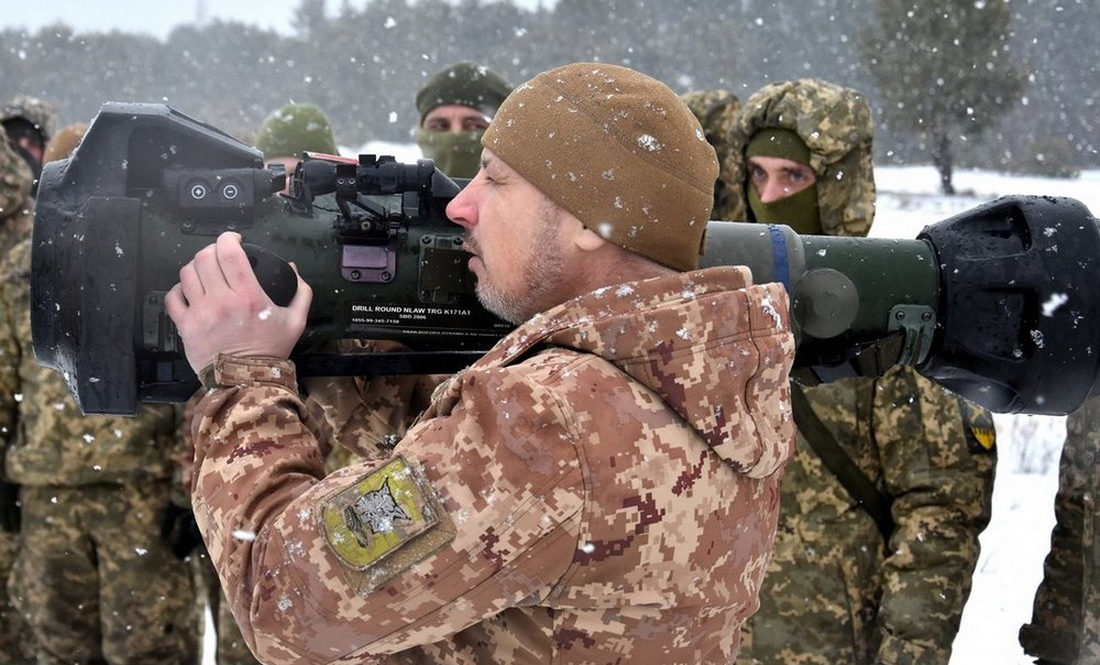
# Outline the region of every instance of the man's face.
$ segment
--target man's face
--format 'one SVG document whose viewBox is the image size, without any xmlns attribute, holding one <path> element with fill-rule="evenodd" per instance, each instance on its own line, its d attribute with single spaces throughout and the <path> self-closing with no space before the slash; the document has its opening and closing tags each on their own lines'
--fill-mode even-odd
<svg viewBox="0 0 1100 665">
<path fill-rule="evenodd" d="M 35 141 L 28 137 L 20 137 L 16 140 L 17 145 L 27 151 L 37 162 L 41 164 L 44 153 L 44 144 L 39 141 Z"/>
<path fill-rule="evenodd" d="M 447 206 L 447 216 L 466 230 L 465 249 L 472 254 L 468 266 L 477 279 L 477 296 L 485 307 L 505 320 L 518 324 L 572 296 L 566 283 L 569 272 L 565 263 L 567 253 L 562 233 L 564 212 L 540 191 L 487 149 L 482 152 L 482 166 L 476 177 Z"/>
<path fill-rule="evenodd" d="M 748 167 L 750 180 L 762 203 L 771 203 L 788 197 L 813 185 L 817 176 L 809 166 L 785 158 L 762 156 L 755 156 L 748 159 Z"/>
<path fill-rule="evenodd" d="M 484 113 L 471 107 L 455 104 L 439 106 L 431 110 L 425 117 L 422 124 L 423 129 L 432 132 L 455 132 L 484 131 L 488 127 L 490 120 Z"/>
</svg>

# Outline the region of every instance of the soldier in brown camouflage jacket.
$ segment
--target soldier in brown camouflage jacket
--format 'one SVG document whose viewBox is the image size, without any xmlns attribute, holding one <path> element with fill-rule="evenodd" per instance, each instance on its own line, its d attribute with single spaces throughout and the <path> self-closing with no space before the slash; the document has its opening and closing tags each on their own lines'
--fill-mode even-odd
<svg viewBox="0 0 1100 665">
<path fill-rule="evenodd" d="M 5 513 L 0 529 L 0 665 L 11 665 L 34 662 L 33 645 L 29 630 L 11 601 L 7 590 L 19 543 L 18 485 L 10 482 L 0 468 L 0 508 Z M 9 145 L 5 130 L 0 126 L 0 259 L 8 254 L 12 247 L 30 235 L 33 218 L 33 199 L 30 194 L 33 177 L 31 170 Z M 2 429 L 0 436 L 6 438 L 10 432 Z"/>
<path fill-rule="evenodd" d="M 1089 400 L 1066 419 L 1067 433 L 1059 463 L 1059 486 L 1054 505 L 1057 522 L 1051 536 L 1050 551 L 1044 562 L 1044 577 L 1036 592 L 1031 621 L 1020 629 L 1020 642 L 1026 653 L 1038 657 L 1037 663 L 1044 665 L 1086 665 L 1100 662 L 1100 522 L 1096 508 L 1097 492 L 1100 486 L 1100 397 Z"/>
<path fill-rule="evenodd" d="M 895 526 L 887 541 L 871 516 L 824 463 L 799 426 L 798 448 L 782 484 L 781 515 L 775 550 L 761 591 L 762 609 L 746 623 L 739 665 L 947 664 L 979 553 L 978 536 L 988 523 L 994 467 L 992 418 L 988 413 L 964 403 L 907 368 L 894 367 L 879 378 L 848 379 L 804 389 L 809 405 L 839 446 L 886 501 Z M 869 232 L 874 210 L 874 183 L 871 168 L 872 123 L 869 106 L 858 92 L 817 80 L 805 79 L 768 85 L 748 98 L 730 136 L 730 169 L 743 184 L 733 202 L 737 219 L 788 224 L 801 233 L 860 236 Z"/>
<path fill-rule="evenodd" d="M 246 638 L 264 662 L 729 663 L 738 649 L 738 625 L 754 611 L 778 516 L 778 477 L 793 445 L 787 379 L 793 350 L 785 294 L 778 285 L 752 285 L 745 269 L 729 267 L 695 271 L 718 167 L 697 121 L 667 87 L 625 67 L 585 63 L 550 70 L 515 89 L 484 135 L 482 170 L 447 209 L 464 229 L 481 301 L 520 326 L 478 362 L 441 385 L 427 411 L 393 448 L 375 446 L 368 460 L 323 477 L 323 458 L 287 356 L 304 326 L 311 293 L 303 280 L 288 308 L 275 307 L 258 286 L 234 234 L 225 234 L 181 270 L 181 281 L 165 299 L 191 362 L 210 387 L 194 422 L 196 474 L 193 495 L 196 516 Z"/>
<path fill-rule="evenodd" d="M 197 662 L 199 651 L 194 625 L 197 615 L 187 565 L 174 556 L 160 535 L 160 519 L 172 489 L 171 451 L 177 444 L 178 418 L 172 406 L 144 406 L 136 418 L 83 416 L 59 374 L 36 363 L 31 345 L 29 293 L 31 242 L 30 238 L 13 247 L 0 263 L 0 430 L 4 446 L 6 478 L 20 485 L 22 509 L 21 539 L 12 584 L 14 604 L 29 621 L 37 643 L 37 664 L 86 663 L 188 665 Z"/>
</svg>

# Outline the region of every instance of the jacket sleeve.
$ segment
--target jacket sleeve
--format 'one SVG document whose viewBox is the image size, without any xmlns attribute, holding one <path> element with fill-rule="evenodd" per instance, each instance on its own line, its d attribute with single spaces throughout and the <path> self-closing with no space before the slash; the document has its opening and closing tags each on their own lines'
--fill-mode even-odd
<svg viewBox="0 0 1100 665">
<path fill-rule="evenodd" d="M 979 553 L 979 535 L 989 523 L 995 458 L 991 431 L 983 433 L 987 448 L 974 439 L 972 424 L 965 423 L 958 398 L 909 370 L 896 368 L 875 383 L 873 434 L 880 454 L 888 493 L 894 497 L 892 510 L 896 527 L 890 539 L 883 571 L 883 593 L 878 620 L 883 634 L 877 662 L 885 664 L 947 663 L 971 584 Z"/>
<path fill-rule="evenodd" d="M 22 354 L 18 334 L 18 310 L 20 302 L 13 291 L 10 261 L 3 261 L 0 265 L 0 450 L 6 449 L 7 444 L 11 443 L 15 438 L 19 414 L 18 402 L 21 392 L 21 380 L 19 372 L 22 361 Z M 3 457 L 0 455 L 0 476 L 3 470 Z"/>
<path fill-rule="evenodd" d="M 428 405 L 433 389 L 447 377 L 443 375 L 386 375 L 373 377 L 320 377 L 304 379 L 307 395 L 306 406 L 324 428 L 325 444 L 332 443 L 332 453 L 326 452 L 331 466 L 333 461 L 347 458 L 346 451 L 362 459 L 377 459 L 386 457 L 389 450 Z M 344 354 L 377 353 L 407 350 L 399 344 L 381 340 L 340 340 L 334 351 Z"/>
<path fill-rule="evenodd" d="M 473 372 L 447 386 L 453 395 L 445 412 L 437 410 L 410 430 L 389 458 L 363 461 L 322 478 L 323 460 L 303 402 L 295 392 L 293 366 L 284 360 L 219 357 L 214 370 L 219 387 L 204 396 L 194 423 L 196 477 L 192 496 L 198 524 L 246 642 L 267 663 L 320 663 L 347 656 L 362 660 L 437 642 L 520 601 L 547 594 L 574 557 L 583 492 L 572 426 L 554 395 L 504 372 Z"/>
</svg>

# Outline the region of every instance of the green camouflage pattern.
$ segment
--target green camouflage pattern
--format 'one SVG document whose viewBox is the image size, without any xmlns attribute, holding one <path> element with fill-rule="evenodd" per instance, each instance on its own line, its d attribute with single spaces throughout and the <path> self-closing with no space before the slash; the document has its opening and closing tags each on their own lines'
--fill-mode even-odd
<svg viewBox="0 0 1100 665">
<path fill-rule="evenodd" d="M 1097 460 L 1100 449 L 1100 398 L 1092 398 L 1066 419 L 1067 432 L 1059 463 L 1059 484 L 1054 506 L 1056 523 L 1051 535 L 1050 550 L 1044 562 L 1044 577 L 1035 594 L 1031 621 L 1020 629 L 1020 642 L 1026 653 L 1057 665 L 1082 665 L 1100 663 L 1100 518 L 1095 507 L 1097 492 L 1100 488 L 1100 465 Z"/>
<path fill-rule="evenodd" d="M 680 96 L 699 121 L 703 128 L 706 139 L 715 150 L 720 167 L 719 176 L 715 184 L 714 204 L 711 216 L 713 220 L 734 221 L 731 197 L 737 196 L 736 192 L 741 188 L 743 180 L 736 180 L 730 169 L 731 163 L 729 159 L 729 136 L 741 107 L 740 100 L 731 92 L 721 89 L 691 91 Z"/>
<path fill-rule="evenodd" d="M 189 566 L 174 556 L 161 537 L 159 517 L 167 506 L 169 480 L 123 484 L 110 483 L 72 487 L 23 487 L 23 539 L 15 571 L 19 595 L 15 600 L 21 612 L 28 617 L 41 648 L 37 662 L 42 665 L 104 662 L 135 665 L 195 665 L 201 650 L 196 635 L 198 616 Z"/>
<path fill-rule="evenodd" d="M 35 644 L 32 631 L 10 599 L 7 584 L 0 583 L 0 665 L 32 665 L 35 661 Z M 14 566 L 21 539 L 18 533 L 0 531 L 0 580 L 9 580 Z"/>
<path fill-rule="evenodd" d="M 77 662 L 73 649 L 84 655 L 79 660 L 98 657 L 86 645 L 96 643 L 113 662 L 148 663 L 177 662 L 174 656 L 157 646 L 147 658 L 136 646 L 161 643 L 167 638 L 159 632 L 166 625 L 194 628 L 174 615 L 157 616 L 157 612 L 175 604 L 162 598 L 168 590 L 193 610 L 194 589 L 186 567 L 163 564 L 174 556 L 160 535 L 161 516 L 173 490 L 174 456 L 180 454 L 179 413 L 171 405 L 143 406 L 136 417 L 83 416 L 58 372 L 37 365 L 31 346 L 29 291 L 31 239 L 27 239 L 12 248 L 0 263 L 0 432 L 4 446 L 6 479 L 21 485 L 23 524 L 12 586 L 23 594 L 12 601 L 26 606 L 39 647 L 38 663 Z M 135 619 L 108 630 L 109 617 L 88 624 L 95 611 L 84 602 L 80 620 L 66 593 L 86 593 L 98 574 L 103 584 L 97 591 L 101 614 Z M 77 572 L 78 561 L 99 561 L 99 568 Z M 189 628 L 190 653 L 194 653 L 198 633 Z M 112 560 L 118 564 L 111 581 L 105 575 Z M 74 566 L 71 576 L 57 571 L 65 566 Z M 186 639 L 179 634 L 172 636 L 173 642 Z M 91 576 L 79 581 L 75 576 L 86 573 Z"/>
<path fill-rule="evenodd" d="M 22 485 L 51 485 L 74 486 L 99 483 L 140 481 L 173 477 L 173 455 L 178 455 L 181 443 L 178 434 L 179 415 L 172 405 L 143 405 L 135 418 L 96 415 L 84 417 L 59 373 L 37 364 L 31 345 L 29 292 L 31 244 L 29 240 L 15 246 L 0 266 L 0 430 L 6 441 L 6 473 L 8 478 Z"/>
<path fill-rule="evenodd" d="M 333 446 L 326 458 L 326 470 L 330 472 L 364 460 L 376 458 L 384 451 L 391 449 L 401 439 L 420 413 L 429 406 L 434 389 L 446 379 L 448 375 L 391 375 L 368 377 L 313 377 L 302 380 L 307 396 L 306 405 L 323 428 L 318 439 Z M 342 354 L 369 354 L 409 350 L 399 343 L 382 340 L 340 340 L 338 352 Z"/>
<path fill-rule="evenodd" d="M 194 424 L 196 469 L 192 499 L 198 523 L 245 638 L 264 663 L 376 662 L 493 663 L 730 663 L 738 648 L 740 622 L 753 612 L 774 535 L 781 470 L 794 447 L 788 376 L 793 354 L 785 291 L 776 284 L 752 286 L 745 268 L 721 267 L 603 288 L 559 305 L 521 325 L 473 365 L 438 387 L 431 405 L 394 448 L 326 476 L 316 424 L 298 393 L 293 363 L 273 358 L 217 357 L 213 388 L 202 398 Z M 362 493 L 347 527 L 324 520 L 336 500 L 368 482 L 380 489 Z M 385 556 L 353 566 L 354 546 L 335 536 L 348 530 Z M 424 529 L 406 534 L 416 519 Z"/>
<path fill-rule="evenodd" d="M 34 177 L 26 162 L 10 147 L 5 131 L 0 126 L 0 257 L 6 255 L 11 248 L 30 235 L 33 222 L 33 200 L 31 196 L 31 189 Z"/>
<path fill-rule="evenodd" d="M 989 522 L 995 456 L 989 451 L 977 453 L 970 450 L 958 399 L 907 368 L 895 367 L 878 379 L 849 379 L 804 389 L 812 407 L 856 465 L 891 499 L 895 529 L 887 546 L 873 518 L 860 507 L 799 433 L 797 450 L 783 480 L 781 516 L 774 551 L 761 592 L 761 610 L 746 623 L 738 665 L 806 665 L 867 664 L 926 665 L 947 663 L 971 584 L 971 575 L 979 555 L 979 535 Z"/>
<path fill-rule="evenodd" d="M 875 193 L 872 165 L 873 122 L 869 105 L 860 92 L 815 79 L 801 79 L 767 85 L 749 97 L 730 132 L 727 162 L 722 166 L 733 183 L 742 183 L 731 195 L 729 219 L 736 221 L 751 221 L 747 200 L 747 170 L 744 152 L 749 141 L 760 129 L 773 128 L 788 129 L 798 134 L 811 151 L 810 164 L 816 175 L 821 228 L 826 235 L 863 237 L 868 233 L 874 217 Z"/>
<path fill-rule="evenodd" d="M 28 165 L 10 148 L 5 130 L 0 125 L 0 257 L 7 255 L 11 248 L 30 235 L 33 218 L 33 200 L 30 194 L 33 177 Z M 10 600 L 6 584 L 0 583 L 0 665 L 18 665 L 34 663 L 34 650 L 33 635 Z M 19 534 L 0 530 L 0 580 L 8 580 L 13 567 L 20 540 Z"/>
</svg>

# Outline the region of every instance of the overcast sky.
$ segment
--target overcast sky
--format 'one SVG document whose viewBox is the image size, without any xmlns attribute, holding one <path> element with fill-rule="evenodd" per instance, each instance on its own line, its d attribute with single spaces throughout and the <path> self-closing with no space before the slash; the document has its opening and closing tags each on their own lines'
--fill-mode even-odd
<svg viewBox="0 0 1100 665">
<path fill-rule="evenodd" d="M 35 31 L 44 26 L 61 21 L 79 32 L 104 32 L 112 30 L 134 33 L 146 33 L 163 39 L 177 25 L 204 20 L 220 19 L 249 23 L 285 34 L 293 34 L 291 21 L 294 8 L 300 4 L 300 0 L 109 0 L 102 2 L 87 0 L 42 0 L 31 2 L 9 0 L 5 2 L 0 15 L 0 28 L 19 28 Z M 532 9 L 538 6 L 540 0 L 513 0 L 514 4 Z M 331 13 L 344 4 L 344 0 L 329 0 L 327 5 Z M 352 6 L 361 7 L 367 0 L 347 0 Z M 552 7 L 555 0 L 541 0 L 544 6 Z"/>
</svg>

